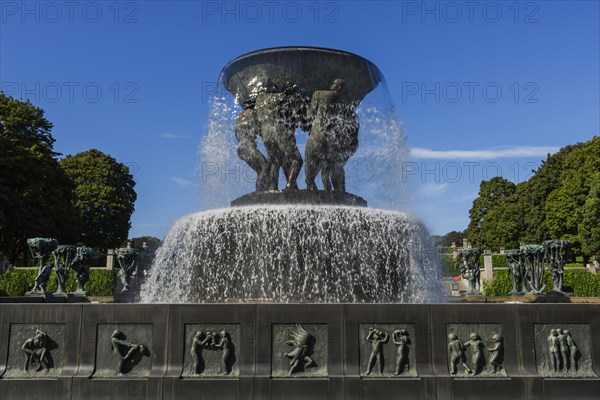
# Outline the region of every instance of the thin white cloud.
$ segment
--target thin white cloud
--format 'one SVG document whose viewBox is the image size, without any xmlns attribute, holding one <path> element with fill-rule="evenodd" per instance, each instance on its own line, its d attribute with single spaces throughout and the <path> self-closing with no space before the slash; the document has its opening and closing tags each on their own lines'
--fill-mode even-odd
<svg viewBox="0 0 600 400">
<path fill-rule="evenodd" d="M 171 177 L 170 179 L 174 182 L 181 187 L 191 186 L 195 184 L 191 181 L 183 178 L 177 177 Z"/>
<path fill-rule="evenodd" d="M 448 188 L 448 183 L 426 183 L 421 186 L 420 191 L 422 196 L 429 197 L 434 197 L 439 195 L 445 192 Z"/>
<path fill-rule="evenodd" d="M 467 193 L 463 195 L 457 196 L 453 198 L 452 197 L 452 201 L 459 202 L 470 202 L 474 200 L 478 196 L 478 192 L 470 192 L 472 193 Z"/>
<path fill-rule="evenodd" d="M 410 152 L 410 157 L 418 159 L 467 159 L 471 160 L 476 159 L 487 160 L 491 159 L 508 158 L 535 157 L 545 158 L 549 152 L 551 154 L 558 151 L 559 147 L 527 146 L 517 146 L 498 149 L 476 150 L 434 150 L 423 148 L 412 148 Z"/>
<path fill-rule="evenodd" d="M 158 134 L 157 136 L 161 138 L 172 140 L 189 138 L 192 136 L 190 135 L 182 135 L 170 133 L 166 133 L 162 134 Z"/>
</svg>

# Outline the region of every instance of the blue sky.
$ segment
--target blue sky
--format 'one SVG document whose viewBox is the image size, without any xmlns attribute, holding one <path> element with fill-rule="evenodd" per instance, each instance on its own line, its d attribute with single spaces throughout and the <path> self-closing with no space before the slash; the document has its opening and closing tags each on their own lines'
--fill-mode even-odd
<svg viewBox="0 0 600 400">
<path fill-rule="evenodd" d="M 412 150 L 407 177 L 412 199 L 404 208 L 421 217 L 435 235 L 467 227 L 468 213 L 481 181 L 499 174 L 514 181 L 523 181 L 548 153 L 573 142 L 589 140 L 600 132 L 600 10 L 598 1 L 472 2 L 275 1 L 271 2 L 131 1 L 28 2 L 4 1 L 0 3 L 0 89 L 18 98 L 27 99 L 46 110 L 47 118 L 54 123 L 55 150 L 68 155 L 96 147 L 130 166 L 136 179 L 138 196 L 130 236 L 154 235 L 162 238 L 176 218 L 199 209 L 197 177 L 198 147 L 207 127 L 209 98 L 222 67 L 238 55 L 261 48 L 292 45 L 321 46 L 346 50 L 366 57 L 378 65 L 386 78 L 388 89 Z M 368 198 L 377 193 L 356 193 Z"/>
</svg>

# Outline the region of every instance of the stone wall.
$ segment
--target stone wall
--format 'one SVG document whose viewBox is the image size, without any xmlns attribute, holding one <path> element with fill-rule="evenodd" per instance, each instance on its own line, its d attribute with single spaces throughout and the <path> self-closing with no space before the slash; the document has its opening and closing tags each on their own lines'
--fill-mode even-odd
<svg viewBox="0 0 600 400">
<path fill-rule="evenodd" d="M 0 399 L 11 399 L 282 399 L 598 399 L 600 395 L 600 306 L 593 304 L 499 304 L 393 305 L 233 304 L 211 305 L 41 304 L 0 304 Z"/>
</svg>

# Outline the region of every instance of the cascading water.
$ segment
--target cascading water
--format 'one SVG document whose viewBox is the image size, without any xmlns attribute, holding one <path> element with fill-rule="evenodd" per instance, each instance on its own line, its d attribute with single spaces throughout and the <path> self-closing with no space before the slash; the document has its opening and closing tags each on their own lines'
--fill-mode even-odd
<svg viewBox="0 0 600 400">
<path fill-rule="evenodd" d="M 171 302 L 224 301 L 229 299 L 248 301 L 253 300 L 287 302 L 413 302 L 433 301 L 434 283 L 429 277 L 435 276 L 435 260 L 426 230 L 418 222 L 402 213 L 354 207 L 318 206 L 262 206 L 222 209 L 198 213 L 180 219 L 171 230 L 157 256 L 154 270 L 146 286 L 143 301 Z"/>
<path fill-rule="evenodd" d="M 401 209 L 405 196 L 401 175 L 406 152 L 405 138 L 392 106 L 381 72 L 367 60 L 349 53 L 314 48 L 282 48 L 264 50 L 240 57 L 225 67 L 218 83 L 222 89 L 214 99 L 207 132 L 200 149 L 201 194 L 203 211 L 182 218 L 174 224 L 157 255 L 141 294 L 141 302 L 164 302 L 168 303 L 241 301 L 410 303 L 439 301 L 437 282 L 438 270 L 434 248 L 426 230 L 419 221 L 401 212 L 350 206 L 343 196 L 353 196 L 344 190 L 366 196 L 370 205 L 391 210 Z M 250 97 L 257 105 L 255 88 L 274 78 L 282 86 L 292 80 L 298 84 L 309 103 L 313 91 L 327 89 L 328 82 L 341 76 L 346 80 L 349 88 L 343 92 L 359 120 L 358 147 L 345 165 L 346 182 L 345 189 L 332 192 L 304 190 L 270 191 L 256 192 L 276 200 L 275 205 L 257 204 L 247 207 L 221 208 L 236 197 L 253 190 L 258 174 L 237 156 L 236 120 Z M 304 156 L 307 138 L 299 122 L 292 139 Z M 274 157 L 262 140 L 264 135 L 260 133 L 256 139 L 256 150 Z M 281 182 L 289 179 L 284 156 L 277 170 Z M 328 200 L 330 205 L 304 204 L 305 197 Z M 306 175 L 300 174 L 298 181 L 303 182 Z"/>
</svg>

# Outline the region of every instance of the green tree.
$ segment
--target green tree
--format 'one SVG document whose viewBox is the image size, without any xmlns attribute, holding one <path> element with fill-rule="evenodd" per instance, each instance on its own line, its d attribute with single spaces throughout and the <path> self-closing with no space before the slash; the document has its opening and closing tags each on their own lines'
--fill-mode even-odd
<svg viewBox="0 0 600 400">
<path fill-rule="evenodd" d="M 137 197 L 134 187 L 135 183 L 128 167 L 96 149 L 92 149 L 72 156 L 68 156 L 60 160 L 60 165 L 74 183 L 75 206 L 82 221 L 82 225 L 80 241 L 87 246 L 99 248 L 104 250 L 121 245 L 127 238 L 130 227 L 130 219 L 134 209 L 134 204 Z"/>
<path fill-rule="evenodd" d="M 581 226 L 585 204 L 592 185 L 593 176 L 600 170 L 600 138 L 596 137 L 590 141 L 565 147 L 547 158 L 529 180 L 518 184 L 514 190 L 511 183 L 501 178 L 495 178 L 487 182 L 482 182 L 479 196 L 470 212 L 469 239 L 476 246 L 497 249 L 501 247 L 517 247 L 521 242 L 530 243 L 539 243 L 549 239 L 568 239 L 573 243 L 572 250 L 577 255 L 583 255 L 585 260 L 590 255 L 582 249 L 583 239 Z"/>
<path fill-rule="evenodd" d="M 154 251 L 159 248 L 162 244 L 162 242 L 159 238 L 151 236 L 140 236 L 142 237 L 137 237 L 129 239 L 133 247 L 137 249 L 144 249 L 144 242 L 146 245 L 146 249 L 151 250 L 149 251 Z M 126 247 L 127 243 L 123 246 Z"/>
<path fill-rule="evenodd" d="M 517 191 L 503 198 L 499 199 L 495 205 L 488 210 L 487 214 L 481 223 L 482 237 L 486 247 L 493 250 L 498 250 L 502 247 L 507 248 L 515 248 L 519 246 L 520 241 L 524 228 L 524 216 L 526 212 L 524 205 L 520 200 L 520 192 Z"/>
<path fill-rule="evenodd" d="M 72 203 L 72 183 L 59 167 L 53 147 L 54 140 L 51 134 L 52 125 L 44 116 L 44 111 L 28 102 L 23 102 L 0 93 L 0 252 L 7 256 L 11 263 L 16 263 L 19 256 L 27 254 L 26 238 L 38 236 L 53 237 L 63 242 L 69 242 L 75 239 L 78 222 Z"/>
<path fill-rule="evenodd" d="M 539 243 L 552 238 L 546 225 L 546 211 L 545 204 L 547 198 L 552 191 L 560 187 L 561 183 L 561 175 L 565 158 L 573 151 L 579 147 L 583 146 L 583 144 L 577 144 L 561 148 L 558 152 L 552 155 L 548 155 L 547 158 L 537 170 L 531 172 L 534 174 L 528 181 L 522 182 L 517 185 L 517 190 L 519 194 L 518 200 L 526 210 L 523 216 L 523 225 L 520 240 L 527 243 Z"/>
<path fill-rule="evenodd" d="M 595 175 L 591 188 L 582 211 L 583 216 L 582 221 L 579 227 L 580 239 L 581 239 L 583 252 L 589 256 L 600 256 L 600 173 Z"/>
<path fill-rule="evenodd" d="M 439 236 L 439 239 L 435 241 L 439 246 L 446 247 L 450 247 L 454 242 L 458 247 L 462 247 L 463 239 L 467 237 L 466 229 L 465 231 L 452 231 L 442 236 Z"/>
<path fill-rule="evenodd" d="M 577 146 L 565 156 L 560 175 L 560 186 L 552 191 L 548 196 L 545 203 L 546 219 L 546 224 L 551 238 L 567 239 L 573 242 L 572 250 L 577 254 L 583 254 L 585 261 L 589 255 L 582 250 L 582 233 L 579 228 L 583 219 L 584 206 L 590 192 L 595 175 L 600 171 L 600 137 L 596 137 L 590 141 Z"/>
<path fill-rule="evenodd" d="M 474 200 L 473 205 L 469 213 L 470 221 L 468 228 L 468 237 L 470 242 L 474 247 L 489 248 L 494 244 L 489 241 L 490 236 L 489 227 L 495 223 L 496 219 L 488 221 L 488 212 L 493 209 L 500 203 L 505 201 L 509 196 L 513 195 L 516 189 L 515 184 L 501 177 L 495 177 L 487 181 L 481 181 L 478 197 Z"/>
</svg>

